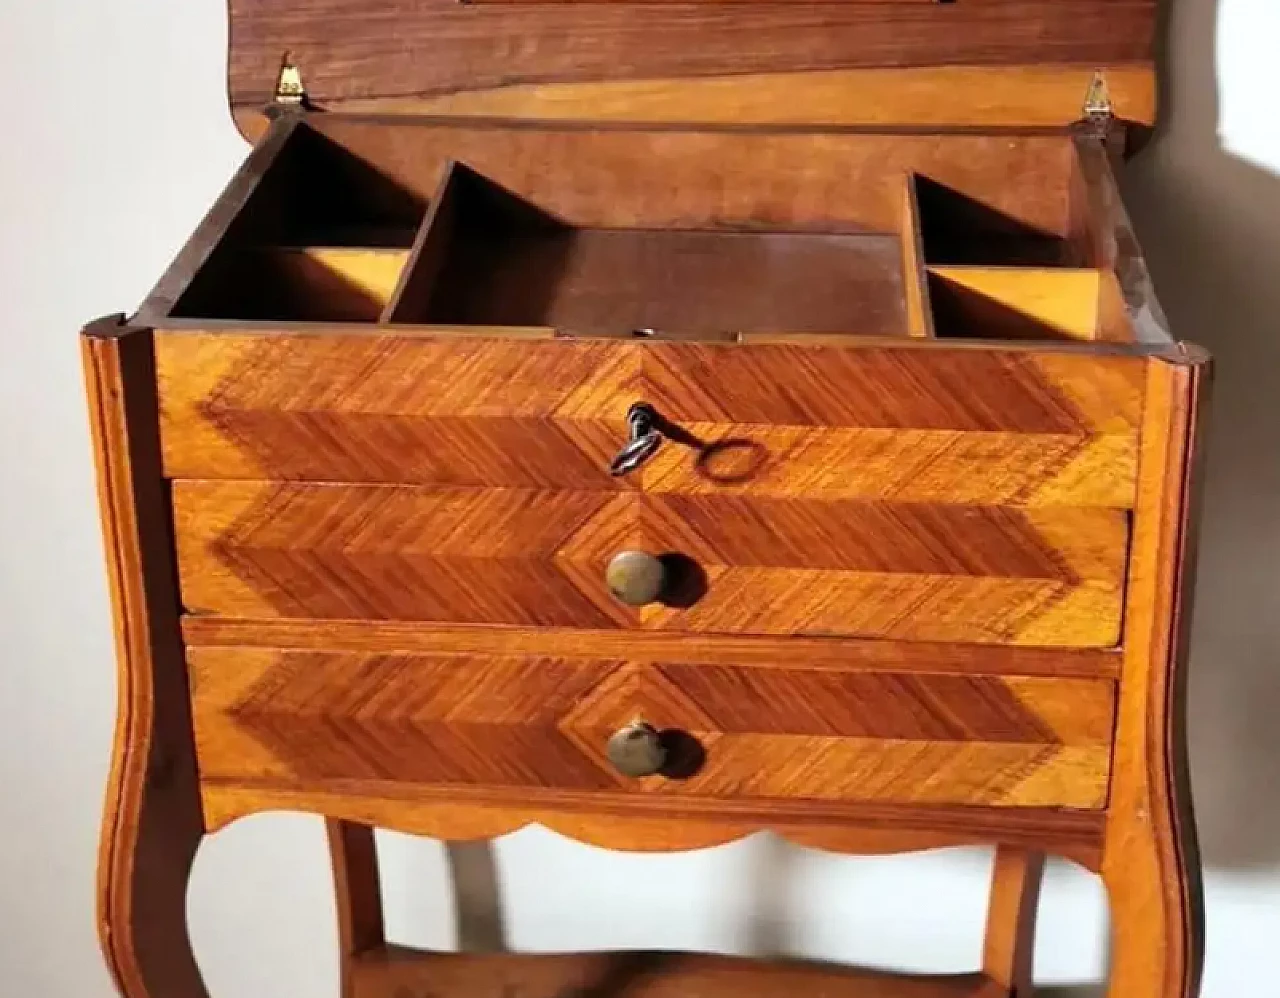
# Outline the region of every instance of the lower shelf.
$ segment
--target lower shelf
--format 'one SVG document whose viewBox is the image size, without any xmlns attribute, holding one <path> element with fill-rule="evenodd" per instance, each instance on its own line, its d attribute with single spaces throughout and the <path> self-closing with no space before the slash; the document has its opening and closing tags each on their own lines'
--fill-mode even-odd
<svg viewBox="0 0 1280 998">
<path fill-rule="evenodd" d="M 584 998 L 764 998 L 768 996 L 815 998 L 1007 998 L 1007 992 L 994 981 L 980 973 L 944 976 L 910 976 L 841 968 L 812 963 L 766 961 L 730 957 L 657 952 L 637 952 L 548 955 L 432 953 L 392 946 L 362 954 L 353 965 L 351 998 Z"/>
</svg>

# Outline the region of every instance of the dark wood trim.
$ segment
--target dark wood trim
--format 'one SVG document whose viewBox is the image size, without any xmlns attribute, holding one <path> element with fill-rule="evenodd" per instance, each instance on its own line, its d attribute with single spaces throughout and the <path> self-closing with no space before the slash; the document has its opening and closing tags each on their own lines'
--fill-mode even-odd
<svg viewBox="0 0 1280 998">
<path fill-rule="evenodd" d="M 340 998 L 353 998 L 357 995 L 355 979 L 355 963 L 360 956 L 385 947 L 386 943 L 381 894 L 380 872 L 374 830 L 368 826 L 327 818 L 325 824 L 335 888 L 335 903 L 338 927 L 340 966 Z"/>
<path fill-rule="evenodd" d="M 1076 174 L 1069 200 L 1073 236 L 1083 251 L 1087 263 L 1113 275 L 1119 290 L 1118 311 L 1121 306 L 1130 326 L 1130 334 L 1138 343 L 1169 347 L 1175 342 L 1167 319 L 1155 293 L 1154 284 L 1116 181 L 1106 137 L 1077 135 L 1073 141 L 1076 159 Z M 1109 318 L 1104 300 L 1099 318 L 1105 335 Z"/>
</svg>

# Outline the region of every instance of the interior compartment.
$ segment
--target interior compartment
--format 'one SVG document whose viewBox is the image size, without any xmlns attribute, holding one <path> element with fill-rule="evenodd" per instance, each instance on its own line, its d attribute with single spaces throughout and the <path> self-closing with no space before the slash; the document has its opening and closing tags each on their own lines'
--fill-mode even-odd
<svg viewBox="0 0 1280 998">
<path fill-rule="evenodd" d="M 1134 340 L 1132 275 L 1146 272 L 1116 228 L 1125 224 L 1103 149 L 1094 155 L 1069 134 L 891 134 L 578 127 L 373 119 L 325 113 L 275 130 L 276 142 L 236 182 L 251 191 L 175 265 L 154 305 L 162 317 L 178 320 L 388 323 L 469 328 L 541 329 L 582 335 L 767 336 L 778 334 L 1017 339 Z"/>
<path fill-rule="evenodd" d="M 310 128 L 300 127 L 292 132 L 170 312 L 177 317 L 290 321 L 376 321 L 391 297 L 426 209 L 426 199 L 384 175 L 372 162 Z"/>
<path fill-rule="evenodd" d="M 836 332 L 853 330 L 870 335 L 905 335 L 903 276 L 897 235 L 876 233 L 579 227 L 506 190 L 463 164 L 452 164 L 420 241 L 413 271 L 388 318 L 396 322 L 488 326 L 551 326 L 589 335 L 621 335 L 654 331 L 700 334 L 773 331 Z"/>
<path fill-rule="evenodd" d="M 1002 211 L 988 203 L 960 192 L 943 183 L 925 176 L 917 176 L 915 180 L 920 216 L 924 257 L 929 264 L 948 265 L 1056 267 L 1077 265 L 1084 262 L 1082 247 L 1065 228 L 1065 202 L 1062 228 L 1039 227 Z"/>
<path fill-rule="evenodd" d="M 187 317 L 229 318 L 252 321 L 307 321 L 376 322 L 389 301 L 410 252 L 404 249 L 354 247 L 306 246 L 298 247 L 253 247 L 219 252 L 205 265 L 172 314 Z"/>
<path fill-rule="evenodd" d="M 1101 273 L 1094 269 L 957 266 L 935 266 L 928 268 L 928 285 L 936 336 L 945 338 L 1048 339 L 1092 340 L 1101 338 L 1099 320 Z"/>
</svg>

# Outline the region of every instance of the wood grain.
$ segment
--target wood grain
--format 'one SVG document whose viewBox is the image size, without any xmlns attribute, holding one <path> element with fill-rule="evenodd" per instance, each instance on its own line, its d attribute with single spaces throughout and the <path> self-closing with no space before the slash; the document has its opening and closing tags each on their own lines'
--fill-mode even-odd
<svg viewBox="0 0 1280 998">
<path fill-rule="evenodd" d="M 1142 359 L 993 350 L 899 350 L 873 346 L 646 344 L 612 341 L 553 341 L 328 333 L 318 336 L 175 332 L 156 337 L 166 470 L 171 477 L 297 479 L 603 489 L 635 488 L 608 475 L 607 464 L 625 436 L 625 411 L 633 401 L 646 400 L 713 450 L 710 455 L 681 446 L 666 446 L 641 475 L 644 488 L 664 492 L 747 490 L 755 494 L 1026 505 L 1131 506 L 1143 386 Z"/>
<path fill-rule="evenodd" d="M 388 300 L 407 258 L 404 250 L 376 248 L 311 246 L 305 247 L 253 246 L 241 249 L 227 245 L 206 264 L 198 279 L 175 309 L 177 316 L 214 320 L 373 323 Z"/>
<path fill-rule="evenodd" d="M 601 492 L 178 480 L 173 491 L 183 603 L 191 613 L 505 624 L 532 626 L 631 627 L 752 634 L 824 634 L 1073 647 L 1113 645 L 1118 640 L 1127 528 L 1126 514 L 1108 510 L 1034 509 L 705 496 L 652 496 Z M 629 548 L 677 554 L 686 566 L 688 597 L 635 610 L 616 600 L 605 582 L 610 558 Z"/>
<path fill-rule="evenodd" d="M 308 811 L 422 836 L 465 841 L 493 839 L 534 823 L 582 842 L 609 849 L 641 852 L 684 851 L 722 844 L 768 829 L 799 845 L 840 853 L 895 853 L 962 845 L 988 845 L 994 842 L 1028 848 L 1041 848 L 1098 871 L 1105 812 L 1056 808 L 872 804 L 858 802 L 713 800 L 695 797 L 601 792 L 496 790 L 455 785 L 445 788 L 344 783 L 331 790 L 300 791 L 267 779 L 250 783 L 206 780 L 200 789 L 210 829 L 219 829 L 245 816 L 273 810 Z"/>
<path fill-rule="evenodd" d="M 1011 998 L 1034 998 L 1033 970 L 1036 920 L 1045 863 L 1044 852 L 998 847 L 995 853 L 983 951 L 983 972 L 997 988 L 997 994 Z"/>
<path fill-rule="evenodd" d="M 189 651 L 202 778 L 213 783 L 251 784 L 262 779 L 300 791 L 331 791 L 341 784 L 449 786 L 612 792 L 733 799 L 779 799 L 1099 807 L 1105 798 L 1112 722 L 1113 685 L 1107 681 L 735 668 L 671 663 L 656 665 L 530 655 L 508 658 L 199 648 Z M 638 716 L 688 745 L 688 772 L 680 762 L 666 775 L 633 781 L 617 773 L 604 755 L 607 738 Z"/>
<path fill-rule="evenodd" d="M 917 977 L 823 965 L 677 953 L 638 952 L 561 955 L 486 955 L 430 953 L 395 946 L 365 955 L 355 966 L 356 998 L 481 998 L 517 994 L 524 998 L 554 998 L 566 995 L 596 995 L 602 998 L 686 998 L 690 996 L 728 995 L 757 998 L 786 993 L 803 993 L 825 998 L 999 998 L 988 979 L 978 974 Z"/>
<path fill-rule="evenodd" d="M 810 670 L 914 672 L 1074 678 L 1118 678 L 1122 653 L 1115 649 L 1051 649 L 802 637 L 744 637 L 666 632 L 541 628 L 534 634 L 520 629 L 396 622 L 187 616 L 182 623 L 187 646 L 240 647 L 367 652 L 426 652 L 481 656 L 508 656 L 526 652 L 533 642 L 545 655 L 658 662 L 678 657 L 684 662 L 769 668 L 800 661 Z"/>
<path fill-rule="evenodd" d="M 1128 633 L 1117 720 L 1115 778 L 1108 815 L 1103 874 L 1111 900 L 1113 947 L 1110 998 L 1194 998 L 1199 993 L 1204 941 L 1204 919 L 1199 860 L 1186 759 L 1186 654 L 1195 548 L 1196 496 L 1199 463 L 1198 440 L 1208 376 L 1207 355 L 1194 348 L 1184 348 L 1166 363 L 1152 364 L 1145 421 L 1126 628 Z"/>
<path fill-rule="evenodd" d="M 914 171 L 1020 224 L 1041 232 L 1065 235 L 1074 154 L 1070 138 L 1060 134 L 881 134 L 670 127 L 592 127 L 568 123 L 481 122 L 322 114 L 307 117 L 308 129 L 375 165 L 383 177 L 419 199 L 431 198 L 449 161 L 458 160 L 497 184 L 574 226 L 647 228 L 897 232 L 902 176 Z"/>
<path fill-rule="evenodd" d="M 186 920 L 186 891 L 192 863 L 204 830 L 198 795 L 189 698 L 178 624 L 169 519 L 160 468 L 150 331 L 128 326 L 118 317 L 87 326 L 81 338 L 114 619 L 119 675 L 118 716 L 100 845 L 97 890 L 100 943 L 117 987 L 126 998 L 208 998 L 193 955 Z"/>
<path fill-rule="evenodd" d="M 1077 121 L 1094 72 L 1103 68 L 1118 118 L 1136 123 L 1154 123 L 1157 109 L 1155 77 L 1149 64 L 1098 65 L 944 66 L 846 69 L 575 82 L 537 82 L 427 96 L 356 98 L 326 101 L 328 113 L 482 117 L 550 122 L 583 121 L 635 124 L 690 122 L 708 126 L 837 127 L 947 129 L 1016 127 L 1049 129 Z M 245 105 L 236 116 L 243 130 L 254 133 L 259 110 Z"/>
<path fill-rule="evenodd" d="M 386 943 L 383 916 L 378 858 L 373 829 L 369 826 L 327 818 L 325 824 L 332 871 L 334 879 L 340 965 L 340 998 L 355 998 L 358 992 L 354 963 L 360 955 L 385 948 Z"/>
<path fill-rule="evenodd" d="M 402 0 L 374 0 L 360 4 L 311 0 L 231 0 L 230 90 L 233 106 L 261 106 L 269 101 L 283 51 L 291 51 L 303 69 L 310 97 L 320 104 L 350 99 L 438 94 L 531 84 L 660 79 L 877 67 L 1072 64 L 1091 67 L 1151 63 L 1157 8 L 1148 0 L 1023 0 L 1019 2 L 963 2 L 956 5 L 856 3 L 666 3 L 637 12 L 633 4 L 497 4 L 407 3 Z"/>
</svg>

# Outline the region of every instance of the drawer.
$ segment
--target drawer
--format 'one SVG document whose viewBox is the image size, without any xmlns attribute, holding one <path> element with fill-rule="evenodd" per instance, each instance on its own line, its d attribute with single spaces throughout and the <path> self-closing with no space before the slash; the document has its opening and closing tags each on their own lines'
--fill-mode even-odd
<svg viewBox="0 0 1280 998">
<path fill-rule="evenodd" d="M 729 633 L 854 635 L 920 640 L 1080 646 L 1114 645 L 1119 635 L 1128 526 L 1126 513 L 1105 509 L 1001 507 L 716 495 L 659 495 L 585 491 L 293 483 L 178 481 L 173 491 L 182 593 L 189 611 L 230 615 L 433 621 L 543 626 L 628 627 Z M 627 549 L 665 554 L 669 595 L 649 606 L 629 607 L 611 592 L 606 580 L 610 560 Z"/>
<path fill-rule="evenodd" d="M 160 332 L 155 338 L 164 470 L 171 478 L 335 481 L 554 489 L 728 494 L 1028 506 L 1133 508 L 1146 361 L 1142 357 L 944 345 L 887 347 L 847 338 L 842 346 L 524 339 L 519 336 Z M 706 448 L 669 443 L 637 473 L 618 480 L 609 475 L 609 463 L 626 438 L 628 408 L 644 400 Z"/>
<path fill-rule="evenodd" d="M 646 657 L 642 642 L 633 658 L 568 655 L 558 648 L 539 654 L 539 637 L 528 634 L 523 654 L 408 652 L 379 653 L 304 649 L 192 648 L 189 653 L 200 772 L 208 788 L 251 788 L 299 795 L 331 793 L 452 795 L 517 793 L 529 801 L 551 793 L 685 798 L 1101 808 L 1107 797 L 1116 684 L 1109 678 L 932 673 L 911 667 L 872 670 L 758 663 L 763 655 L 743 656 L 750 664 L 711 663 L 667 649 L 658 661 Z M 661 755 L 659 773 L 625 776 L 610 755 L 610 738 L 638 723 L 651 728 Z"/>
<path fill-rule="evenodd" d="M 165 469 L 173 479 L 183 597 L 191 613 L 658 629 L 714 633 L 832 635 L 1062 647 L 1108 647 L 1119 641 L 1144 361 L 1134 357 L 1028 353 L 1015 350 L 533 340 L 473 337 L 161 333 L 156 338 Z M 636 609 L 617 602 L 604 579 L 611 558 L 632 549 L 663 557 L 679 578 L 676 597 Z M 626 410 L 645 400 L 670 424 L 666 442 L 637 472 L 614 478 L 608 466 L 627 436 Z"/>
</svg>

